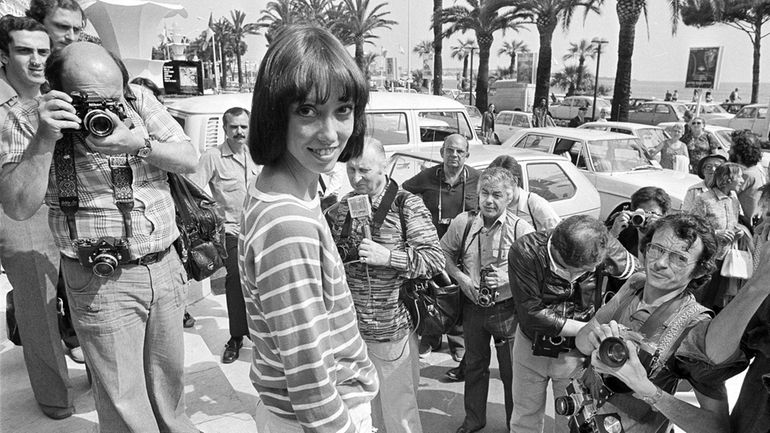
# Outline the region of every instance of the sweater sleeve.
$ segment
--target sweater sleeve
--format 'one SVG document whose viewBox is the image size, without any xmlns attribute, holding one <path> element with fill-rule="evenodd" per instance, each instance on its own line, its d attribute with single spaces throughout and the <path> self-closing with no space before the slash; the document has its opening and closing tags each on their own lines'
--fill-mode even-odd
<svg viewBox="0 0 770 433">
<path fill-rule="evenodd" d="M 391 265 L 395 268 L 406 272 L 407 278 L 430 278 L 444 269 L 445 265 L 445 259 L 439 241 L 436 230 L 432 223 L 430 213 L 419 197 L 409 194 L 404 203 L 403 214 L 405 223 L 406 243 L 404 251 L 396 250 L 391 251 Z"/>
<path fill-rule="evenodd" d="M 256 302 L 261 303 L 269 338 L 277 351 L 284 374 L 290 402 L 298 420 L 306 432 L 355 432 L 346 407 L 336 387 L 337 366 L 330 337 L 333 333 L 346 331 L 331 328 L 332 318 L 326 302 L 348 302 L 347 290 L 323 290 L 326 285 L 345 285 L 345 275 L 325 272 L 331 268 L 328 263 L 339 259 L 331 252 L 324 249 L 323 237 L 325 231 L 318 221 L 308 217 L 292 215 L 272 218 L 256 233 L 263 241 L 251 243 L 249 247 L 253 262 L 257 289 Z M 354 334 L 356 324 L 354 320 L 348 326 L 347 333 Z"/>
</svg>

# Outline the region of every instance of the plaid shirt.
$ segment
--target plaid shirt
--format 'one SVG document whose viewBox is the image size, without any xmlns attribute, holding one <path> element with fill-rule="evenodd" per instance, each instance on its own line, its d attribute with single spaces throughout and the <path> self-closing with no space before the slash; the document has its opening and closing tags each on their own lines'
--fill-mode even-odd
<svg viewBox="0 0 770 433">
<path fill-rule="evenodd" d="M 130 212 L 133 235 L 130 241 L 131 260 L 168 248 L 179 235 L 175 220 L 175 207 L 170 194 L 166 171 L 160 169 L 135 156 L 128 157 L 133 174 L 134 209 Z M 77 192 L 80 204 L 79 209 L 75 216 L 78 238 L 124 237 L 123 218 L 114 201 L 111 173 L 108 156 L 92 151 L 79 135 L 74 136 L 75 165 L 78 182 Z M 134 127 L 144 135 L 160 142 L 184 142 L 189 140 L 179 125 L 149 91 L 140 86 L 130 85 L 137 98 L 135 104 L 138 114 L 130 104 L 124 104 L 129 118 L 133 121 Z M 22 162 L 24 152 L 37 130 L 39 120 L 37 100 L 15 104 L 3 126 L 0 138 L 0 167 L 10 163 Z M 45 200 L 49 207 L 49 224 L 57 245 L 64 255 L 73 258 L 78 257 L 72 244 L 64 213 L 60 209 L 54 168 L 52 163 Z"/>
<path fill-rule="evenodd" d="M 379 231 L 372 230 L 372 240 L 391 251 L 390 266 L 371 267 L 356 261 L 345 264 L 346 275 L 357 313 L 359 330 L 365 341 L 384 342 L 398 340 L 408 334 L 411 328 L 411 320 L 406 308 L 399 299 L 399 289 L 407 279 L 430 278 L 444 269 L 445 261 L 430 214 L 420 198 L 402 189 L 398 194 L 406 194 L 401 211 L 395 199 Z M 348 199 L 356 194 L 352 192 L 342 198 L 338 206 L 329 212 L 334 240 L 339 244 L 344 222 L 349 212 Z M 357 247 L 363 237 L 363 223 L 352 219 L 350 238 Z M 385 194 L 384 190 L 372 200 L 372 214 L 376 213 Z M 407 225 L 402 228 L 400 210 Z"/>
</svg>

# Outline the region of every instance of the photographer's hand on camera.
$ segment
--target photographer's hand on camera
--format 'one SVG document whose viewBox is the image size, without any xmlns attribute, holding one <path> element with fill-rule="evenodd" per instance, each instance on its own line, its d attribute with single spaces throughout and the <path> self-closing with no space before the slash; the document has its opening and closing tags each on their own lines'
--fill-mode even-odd
<svg viewBox="0 0 770 433">
<path fill-rule="evenodd" d="M 631 217 L 631 211 L 623 210 L 617 214 L 614 220 L 613 225 L 610 231 L 611 235 L 616 238 L 620 235 L 621 232 L 629 226 Z"/>
<path fill-rule="evenodd" d="M 71 104 L 72 100 L 70 96 L 63 92 L 52 90 L 41 97 L 38 105 L 39 123 L 36 136 L 39 140 L 53 144 L 63 136 L 62 130 L 78 130 L 81 126 L 81 119 L 77 116 L 74 108 Z"/>
<path fill-rule="evenodd" d="M 617 378 L 627 385 L 633 392 L 640 396 L 653 396 L 657 391 L 657 387 L 647 378 L 647 373 L 638 356 L 638 349 L 636 344 L 629 340 L 623 340 L 628 350 L 628 359 L 622 366 L 615 368 L 606 365 L 600 358 L 598 349 L 593 351 L 591 357 L 591 364 L 598 373 L 611 375 Z"/>
<path fill-rule="evenodd" d="M 101 153 L 107 155 L 119 155 L 123 154 L 136 155 L 139 150 L 145 146 L 144 136 L 138 130 L 129 128 L 116 114 L 108 110 L 104 110 L 104 114 L 110 117 L 115 127 L 112 133 L 104 137 L 99 137 L 93 134 L 87 136 L 85 141 L 96 150 Z"/>
<path fill-rule="evenodd" d="M 598 349 L 602 341 L 609 337 L 620 337 L 620 328 L 616 321 L 612 320 L 609 324 L 597 324 L 591 328 L 588 334 L 588 341 L 590 348 L 581 347 L 581 341 L 577 339 L 576 343 L 581 352 L 586 353 L 591 353 L 597 349 Z"/>
<path fill-rule="evenodd" d="M 358 252 L 361 262 L 371 266 L 389 266 L 391 253 L 389 249 L 367 238 L 363 238 L 359 246 Z"/>
</svg>

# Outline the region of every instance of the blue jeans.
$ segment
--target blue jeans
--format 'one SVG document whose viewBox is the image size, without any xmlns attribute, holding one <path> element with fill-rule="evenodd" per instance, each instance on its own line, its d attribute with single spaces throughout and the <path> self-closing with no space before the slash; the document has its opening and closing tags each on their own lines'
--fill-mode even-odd
<svg viewBox="0 0 770 433">
<path fill-rule="evenodd" d="M 367 352 L 376 369 L 381 386 L 378 394 L 371 403 L 373 425 L 382 433 L 422 433 L 422 429 L 417 401 L 417 391 L 419 383 L 419 369 L 418 346 L 416 334 L 411 333 L 406 336 L 397 340 L 386 342 L 366 342 Z"/>
<path fill-rule="evenodd" d="M 505 342 L 496 347 L 500 374 L 504 389 L 507 417 L 510 417 L 513 402 L 512 395 L 512 382 L 513 372 L 511 363 L 513 343 L 516 326 L 515 312 L 512 301 L 506 301 L 487 308 L 478 306 L 466 300 L 463 311 L 463 322 L 465 335 L 466 351 L 464 359 L 465 363 L 464 404 L 466 413 L 463 426 L 471 430 L 478 429 L 486 425 L 486 412 L 489 383 L 489 368 L 491 357 L 490 342 L 492 338 Z"/>
<path fill-rule="evenodd" d="M 187 290 L 187 277 L 177 253 L 172 249 L 161 261 L 148 265 L 122 265 L 110 278 L 98 277 L 73 259 L 62 258 L 61 264 L 75 327 L 92 374 L 92 386 L 101 432 L 198 432 L 185 413 L 184 392 L 184 347 L 182 322 Z"/>
</svg>

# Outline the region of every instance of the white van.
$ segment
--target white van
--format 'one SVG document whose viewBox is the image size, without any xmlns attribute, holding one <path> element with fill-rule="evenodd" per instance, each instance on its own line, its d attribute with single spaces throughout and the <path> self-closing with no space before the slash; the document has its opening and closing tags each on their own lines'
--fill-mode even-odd
<svg viewBox="0 0 770 433">
<path fill-rule="evenodd" d="M 531 84 L 520 83 L 515 80 L 505 79 L 500 79 L 490 84 L 488 94 L 488 103 L 494 104 L 498 112 L 502 110 L 514 111 L 526 111 L 530 110 L 534 103 L 534 96 L 535 86 Z"/>
<path fill-rule="evenodd" d="M 367 117 L 367 136 L 371 136 L 381 141 L 389 155 L 397 151 L 422 149 L 441 145 L 448 135 L 458 133 L 465 136 L 471 144 L 481 144 L 465 108 L 461 103 L 442 96 L 379 92 L 372 92 L 366 109 Z M 169 113 L 178 121 L 192 141 L 198 151 L 202 152 L 223 142 L 225 138 L 221 123 L 222 114 L 228 109 L 235 106 L 251 109 L 252 93 L 233 94 L 208 95 L 193 97 L 176 101 L 168 106 Z"/>
</svg>

